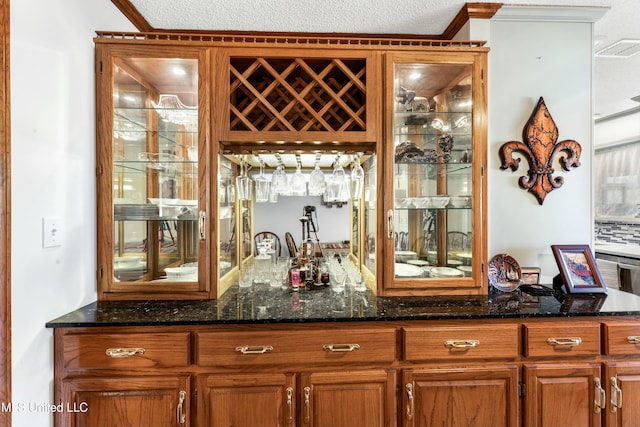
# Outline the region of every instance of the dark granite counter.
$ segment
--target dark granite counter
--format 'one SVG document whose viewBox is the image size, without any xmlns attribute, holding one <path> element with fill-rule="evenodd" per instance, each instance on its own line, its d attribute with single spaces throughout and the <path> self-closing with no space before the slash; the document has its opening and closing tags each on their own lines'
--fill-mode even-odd
<svg viewBox="0 0 640 427">
<path fill-rule="evenodd" d="M 491 293 L 485 296 L 390 297 L 379 297 L 370 292 L 346 291 L 340 294 L 328 289 L 294 293 L 289 290 L 260 287 L 247 291 L 236 286 L 231 288 L 217 300 L 195 301 L 97 301 L 46 323 L 48 328 L 79 327 L 189 325 L 275 323 L 423 320 L 585 316 L 609 316 L 640 315 L 640 296 L 620 291 L 609 289 L 607 294 L 595 294 L 567 295 L 560 291 L 544 287 L 545 295 L 536 295 L 519 290 L 509 293 Z"/>
</svg>

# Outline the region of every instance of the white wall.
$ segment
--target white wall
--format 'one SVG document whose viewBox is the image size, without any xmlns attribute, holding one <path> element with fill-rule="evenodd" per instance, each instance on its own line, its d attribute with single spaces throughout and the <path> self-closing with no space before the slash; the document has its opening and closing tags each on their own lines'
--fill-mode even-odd
<svg viewBox="0 0 640 427">
<path fill-rule="evenodd" d="M 553 244 L 590 244 L 593 226 L 591 193 L 592 145 L 592 41 L 592 23 L 553 23 L 492 21 L 489 60 L 489 158 L 488 162 L 489 242 L 489 257 L 501 253 L 509 253 L 523 266 L 539 266 L 547 280 L 558 272 L 550 247 Z M 538 100 L 542 96 L 559 131 L 558 141 L 573 139 L 582 145 L 581 166 L 566 173 L 556 166 L 555 176 L 564 176 L 564 185 L 548 194 L 542 205 L 529 193 L 519 188 L 518 179 L 530 168 L 523 155 L 519 171 L 501 170 L 499 152 L 501 145 L 512 140 L 522 141 L 523 129 Z"/>
<path fill-rule="evenodd" d="M 45 322 L 95 300 L 95 166 L 93 37 L 95 30 L 134 30 L 109 0 L 14 0 L 11 5 L 12 199 L 12 275 L 13 403 L 52 403 L 53 361 L 52 331 L 44 328 Z M 590 191 L 591 159 L 591 24 L 539 23 L 492 21 L 489 62 L 489 254 L 509 252 L 524 266 L 541 266 L 545 275 L 553 276 L 557 270 L 549 246 L 555 243 L 590 243 L 592 223 Z M 582 166 L 568 173 L 556 172 L 566 178 L 564 186 L 550 193 L 542 206 L 529 194 L 518 187 L 517 180 L 528 167 L 524 159 L 519 172 L 500 171 L 498 149 L 509 140 L 521 140 L 523 127 L 540 95 L 544 98 L 560 131 L 560 139 L 574 139 L 583 145 Z M 43 216 L 60 216 L 63 222 L 64 244 L 59 248 L 43 249 L 41 243 L 41 221 Z M 26 412 L 13 413 L 13 427 L 52 426 L 51 414 Z M 322 240 L 329 240 L 328 232 L 333 225 L 321 216 L 325 208 L 318 206 Z M 302 207 L 291 209 L 298 215 Z"/>
<path fill-rule="evenodd" d="M 298 197 L 290 196 L 280 196 L 277 204 L 267 203 L 255 203 L 254 232 L 271 231 L 277 234 L 283 247 L 282 251 L 283 257 L 289 253 L 286 248 L 285 235 L 287 231 L 292 234 L 299 249 L 302 238 L 302 226 L 299 220 L 304 214 L 304 206 L 316 206 L 316 215 L 312 216 L 318 232 L 317 236 L 321 242 L 338 242 L 350 239 L 350 205 L 346 204 L 339 208 L 335 206 L 330 208 L 322 205 L 319 196 Z M 312 232 L 312 239 L 316 240 Z"/>
<path fill-rule="evenodd" d="M 47 321 L 95 300 L 96 296 L 95 164 L 94 47 L 92 39 L 99 29 L 130 31 L 134 29 L 109 0 L 13 0 L 11 4 L 11 68 L 12 234 L 12 401 L 14 405 L 24 404 L 24 410 L 13 410 L 13 427 L 53 426 L 51 413 L 30 410 L 28 405 L 53 403 L 53 351 L 52 330 L 44 327 Z M 41 221 L 44 216 L 59 216 L 62 222 L 63 244 L 59 247 L 43 249 Z"/>
</svg>

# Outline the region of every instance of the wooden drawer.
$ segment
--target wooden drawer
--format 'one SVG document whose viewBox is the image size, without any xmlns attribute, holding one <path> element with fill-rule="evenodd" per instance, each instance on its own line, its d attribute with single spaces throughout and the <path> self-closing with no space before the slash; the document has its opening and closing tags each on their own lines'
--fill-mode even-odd
<svg viewBox="0 0 640 427">
<path fill-rule="evenodd" d="M 318 363 L 374 363 L 394 361 L 396 342 L 394 328 L 353 329 L 332 327 L 328 330 L 305 330 L 304 325 L 294 329 L 255 331 L 226 331 L 202 332 L 197 334 L 197 363 L 201 366 L 285 365 L 298 364 L 305 366 Z"/>
<path fill-rule="evenodd" d="M 407 361 L 419 361 L 437 359 L 445 359 L 450 360 L 480 358 L 486 359 L 497 358 L 516 358 L 519 354 L 519 328 L 517 324 L 480 324 L 482 325 L 459 326 L 407 327 L 403 328 L 404 346 L 404 356 Z"/>
<path fill-rule="evenodd" d="M 146 334 L 138 333 L 108 334 L 65 334 L 62 340 L 63 346 L 64 367 L 69 370 L 84 369 L 126 369 L 158 367 L 183 366 L 190 364 L 190 332 L 171 332 L 169 333 L 150 333 Z"/>
<path fill-rule="evenodd" d="M 604 354 L 609 355 L 640 355 L 640 322 L 613 322 L 615 323 L 604 322 Z"/>
<path fill-rule="evenodd" d="M 600 354 L 600 324 L 596 322 L 592 323 L 583 323 L 575 322 L 559 324 L 555 323 L 542 322 L 537 324 L 524 324 L 525 357 L 539 357 L 558 356 L 562 357 L 571 356 L 594 356 Z"/>
</svg>

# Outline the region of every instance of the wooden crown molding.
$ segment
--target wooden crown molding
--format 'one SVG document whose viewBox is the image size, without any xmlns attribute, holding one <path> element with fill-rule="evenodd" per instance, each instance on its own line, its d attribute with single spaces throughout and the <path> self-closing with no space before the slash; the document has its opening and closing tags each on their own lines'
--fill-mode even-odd
<svg viewBox="0 0 640 427">
<path fill-rule="evenodd" d="M 154 31 L 154 29 L 139 11 L 133 6 L 129 0 L 111 0 L 112 2 L 123 14 L 139 31 L 144 32 L 150 32 Z"/>
<path fill-rule="evenodd" d="M 486 19 L 492 18 L 497 11 L 502 7 L 502 3 L 466 3 L 453 20 L 441 35 L 410 35 L 411 38 L 420 38 L 436 40 L 451 40 L 471 18 Z M 255 34 L 288 35 L 295 36 L 301 33 L 281 32 L 269 32 L 269 33 L 250 31 L 227 31 L 205 30 L 182 30 L 160 29 L 152 27 L 149 23 L 129 0 L 110 0 L 140 32 L 146 32 L 150 33 L 157 32 L 169 33 L 175 31 L 183 33 L 198 34 L 208 34 L 212 33 L 221 34 Z M 406 34 L 367 34 L 364 36 L 375 38 L 386 38 L 390 37 L 399 38 L 405 38 L 410 36 Z M 347 33 L 331 33 L 331 35 L 341 37 L 346 37 Z M 317 36 L 323 35 L 318 33 L 311 33 Z"/>
<path fill-rule="evenodd" d="M 502 6 L 502 3 L 466 3 L 457 14 L 443 33 L 441 37 L 444 39 L 453 39 L 455 36 L 471 18 L 484 19 L 491 19 Z"/>
</svg>

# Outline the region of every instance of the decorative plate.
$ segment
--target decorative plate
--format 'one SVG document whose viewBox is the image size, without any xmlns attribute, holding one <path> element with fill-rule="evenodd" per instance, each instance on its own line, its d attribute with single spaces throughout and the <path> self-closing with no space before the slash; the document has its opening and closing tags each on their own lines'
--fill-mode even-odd
<svg viewBox="0 0 640 427">
<path fill-rule="evenodd" d="M 395 277 L 418 277 L 423 276 L 424 272 L 422 268 L 415 266 L 407 264 L 401 263 L 395 263 Z"/>
<path fill-rule="evenodd" d="M 433 277 L 445 278 L 452 277 L 461 277 L 464 275 L 463 272 L 455 268 L 445 267 L 432 267 L 430 270 L 430 275 Z"/>
<path fill-rule="evenodd" d="M 490 285 L 501 291 L 510 292 L 518 288 L 522 282 L 522 274 L 521 269 L 517 261 L 507 254 L 497 254 L 489 261 L 488 276 Z"/>
<path fill-rule="evenodd" d="M 429 262 L 424 260 L 416 259 L 414 260 L 407 260 L 406 263 L 409 264 L 421 267 L 430 265 L 429 264 Z"/>
</svg>

